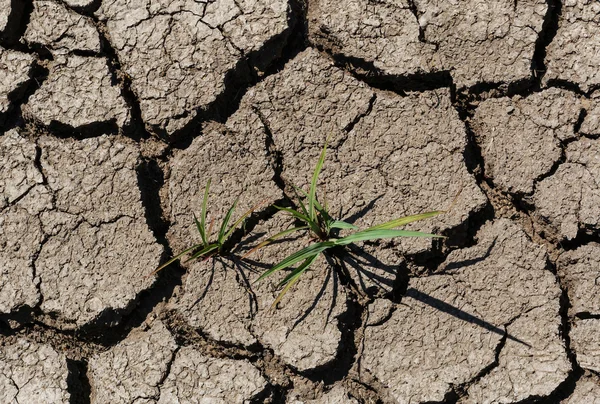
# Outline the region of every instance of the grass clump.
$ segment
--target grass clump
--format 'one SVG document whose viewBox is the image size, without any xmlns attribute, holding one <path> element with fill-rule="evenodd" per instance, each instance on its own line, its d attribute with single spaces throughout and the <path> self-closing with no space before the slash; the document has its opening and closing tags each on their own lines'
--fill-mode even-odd
<svg viewBox="0 0 600 404">
<path fill-rule="evenodd" d="M 196 244 L 186 249 L 166 262 L 150 274 L 152 276 L 172 263 L 180 259 L 187 254 L 191 254 L 191 256 L 183 262 L 188 262 L 195 259 L 207 259 L 213 256 L 222 255 L 225 253 L 224 248 L 232 234 L 256 208 L 263 203 L 259 203 L 247 211 L 230 226 L 229 223 L 238 203 L 239 196 L 234 202 L 227 212 L 214 239 L 212 237 L 212 232 L 214 221 L 213 219 L 207 229 L 206 224 L 209 191 L 211 180 L 209 179 L 206 185 L 201 208 L 200 220 L 194 213 L 193 216 L 196 227 L 201 239 L 201 243 Z"/>
<path fill-rule="evenodd" d="M 309 231 L 316 242 L 290 255 L 261 275 L 256 281 L 263 280 L 276 272 L 300 264 L 280 282 L 278 286 L 283 288 L 273 303 L 273 308 L 310 267 L 320 255 L 335 247 L 344 246 L 361 241 L 371 241 L 401 237 L 428 237 L 443 238 L 443 236 L 415 231 L 399 230 L 399 227 L 444 213 L 444 211 L 434 211 L 398 218 L 361 230 L 352 224 L 339 220 L 334 220 L 328 212 L 326 203 L 322 205 L 318 200 L 316 192 L 318 178 L 324 163 L 328 144 L 324 145 L 312 177 L 308 194 L 295 186 L 294 190 L 297 200 L 298 209 L 282 207 L 277 208 L 288 213 L 299 221 L 301 225 L 283 231 L 274 235 L 254 248 L 246 255 L 282 237 L 298 231 Z M 340 229 L 355 230 L 351 234 L 338 238 L 332 233 L 333 229 Z M 306 199 L 308 204 L 304 203 L 300 195 Z"/>
</svg>

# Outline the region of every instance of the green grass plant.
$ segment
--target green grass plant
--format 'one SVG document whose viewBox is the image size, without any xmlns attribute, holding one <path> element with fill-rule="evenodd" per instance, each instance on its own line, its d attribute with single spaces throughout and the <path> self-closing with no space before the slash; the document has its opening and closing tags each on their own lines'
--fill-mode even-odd
<svg viewBox="0 0 600 404">
<path fill-rule="evenodd" d="M 437 216 L 445 211 L 432 211 L 398 218 L 361 230 L 356 226 L 347 222 L 333 219 L 327 209 L 327 204 L 321 204 L 317 197 L 317 184 L 319 176 L 325 161 L 327 146 L 327 142 L 323 148 L 313 174 L 308 194 L 297 187 L 293 187 L 297 200 L 298 209 L 283 207 L 276 207 L 280 210 L 287 212 L 302 224 L 278 233 L 253 248 L 246 256 L 280 238 L 298 231 L 308 231 L 316 242 L 293 253 L 263 273 L 256 281 L 261 281 L 278 271 L 286 269 L 299 264 L 296 268 L 291 270 L 278 286 L 283 288 L 271 306 L 275 307 L 280 300 L 310 267 L 320 255 L 335 247 L 344 246 L 361 241 L 371 241 L 401 237 L 416 237 L 443 238 L 443 236 L 415 231 L 402 230 L 396 229 L 410 223 Z M 347 235 L 337 238 L 333 233 L 333 229 L 341 229 L 354 231 Z M 307 205 L 303 200 L 307 200 Z"/>
<path fill-rule="evenodd" d="M 149 275 L 153 275 L 189 253 L 190 257 L 183 262 L 188 262 L 195 259 L 206 259 L 218 255 L 222 255 L 224 247 L 232 234 L 256 208 L 263 203 L 259 203 L 247 211 L 230 226 L 229 224 L 238 202 L 239 196 L 234 202 L 225 215 L 215 239 L 212 236 L 212 232 L 214 221 L 211 222 L 207 229 L 207 217 L 208 199 L 211 180 L 209 179 L 206 185 L 202 202 L 200 218 L 198 219 L 196 215 L 192 213 L 196 227 L 201 239 L 201 243 L 196 244 L 186 249 L 163 264 Z"/>
</svg>

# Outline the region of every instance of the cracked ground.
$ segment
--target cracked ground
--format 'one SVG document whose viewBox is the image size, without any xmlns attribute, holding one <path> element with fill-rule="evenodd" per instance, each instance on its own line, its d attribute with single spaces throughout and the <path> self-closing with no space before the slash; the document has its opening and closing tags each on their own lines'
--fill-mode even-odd
<svg viewBox="0 0 600 404">
<path fill-rule="evenodd" d="M 14 404 L 316 403 L 600 403 L 600 3 L 589 0 L 452 1 L 429 0 L 0 0 L 0 403 Z M 294 184 L 306 190 L 326 138 L 330 146 L 319 183 L 335 216 L 363 228 L 401 216 L 442 209 L 445 213 L 407 228 L 444 235 L 444 239 L 401 239 L 359 243 L 320 257 L 273 311 L 270 307 L 285 273 L 255 284 L 259 274 L 312 241 L 302 232 L 247 255 L 265 237 L 293 225 L 291 218 L 271 205 L 293 206 Z M 211 179 L 209 220 L 219 223 L 238 196 L 237 212 L 243 212 L 262 201 L 221 257 L 173 264 L 158 273 L 152 272 L 176 253 L 201 241 L 192 218 L 200 213 L 206 183 Z"/>
</svg>

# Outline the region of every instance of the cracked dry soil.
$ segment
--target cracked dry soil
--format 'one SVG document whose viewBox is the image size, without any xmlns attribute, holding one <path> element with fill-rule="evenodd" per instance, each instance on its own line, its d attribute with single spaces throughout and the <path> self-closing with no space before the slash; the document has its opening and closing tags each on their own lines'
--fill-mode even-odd
<svg viewBox="0 0 600 404">
<path fill-rule="evenodd" d="M 600 2 L 589 0 L 450 1 L 441 0 L 0 0 L 0 404 L 94 403 L 152 404 L 183 403 L 600 403 Z M 364 227 L 403 215 L 448 208 L 450 212 L 409 228 L 446 235 L 445 240 L 403 239 L 352 246 L 334 256 L 322 256 L 274 311 L 269 310 L 279 278 L 253 284 L 261 272 L 310 241 L 301 234 L 240 259 L 263 237 L 293 223 L 268 205 L 293 203 L 292 183 L 306 188 L 323 143 L 329 136 L 330 148 L 319 184 L 337 217 Z M 154 276 L 146 276 L 175 253 L 199 241 L 190 214 L 199 212 L 205 184 L 211 178 L 210 218 L 219 221 L 239 194 L 238 213 L 263 200 L 267 202 L 234 234 L 231 253 L 218 259 L 175 264 Z"/>
</svg>

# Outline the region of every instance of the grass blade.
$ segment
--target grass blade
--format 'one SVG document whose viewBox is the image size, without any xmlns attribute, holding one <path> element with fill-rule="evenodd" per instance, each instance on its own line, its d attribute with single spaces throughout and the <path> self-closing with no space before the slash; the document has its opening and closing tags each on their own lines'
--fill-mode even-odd
<svg viewBox="0 0 600 404">
<path fill-rule="evenodd" d="M 284 269 L 310 257 L 314 255 L 318 255 L 325 250 L 332 247 L 336 245 L 336 242 L 332 241 L 327 241 L 309 245 L 309 246 L 298 251 L 294 253 L 287 257 L 276 265 L 271 268 L 263 273 L 255 282 L 257 282 L 265 278 L 275 272 L 279 270 Z"/>
<path fill-rule="evenodd" d="M 405 225 L 413 222 L 422 220 L 439 215 L 440 214 L 445 213 L 445 211 L 430 211 L 432 212 L 427 212 L 395 219 L 368 228 L 364 231 L 369 231 L 383 229 L 391 229 Z"/>
<path fill-rule="evenodd" d="M 327 141 L 325 144 L 321 153 L 318 161 L 314 171 L 309 192 L 309 216 L 311 220 L 315 220 L 315 210 L 316 188 L 319 174 L 320 174 L 325 159 L 327 147 Z"/>
<path fill-rule="evenodd" d="M 207 246 L 206 246 L 202 249 L 194 254 L 183 263 L 186 263 L 194 259 L 198 258 L 207 254 L 217 249 L 218 245 L 214 243 Z"/>
<path fill-rule="evenodd" d="M 280 284 L 280 286 L 285 284 L 284 289 L 280 292 L 275 300 L 271 305 L 271 309 L 274 309 L 279 302 L 283 297 L 289 290 L 299 279 L 303 272 L 309 268 L 318 256 L 318 254 L 314 256 L 307 259 L 296 269 L 283 280 Z"/>
<path fill-rule="evenodd" d="M 238 202 L 239 198 L 236 198 L 236 199 L 228 211 L 224 218 L 219 231 L 217 244 L 222 245 L 225 240 L 225 236 L 227 227 L 229 222 Z"/>
<path fill-rule="evenodd" d="M 277 288 L 287 284 L 292 278 L 299 274 L 303 273 L 314 262 L 319 255 L 320 254 L 316 254 L 308 258 L 297 268 L 292 271 L 278 284 Z"/>
<path fill-rule="evenodd" d="M 358 232 L 334 241 L 335 245 L 345 245 L 359 241 L 370 240 L 386 239 L 398 237 L 417 237 L 440 238 L 446 238 L 443 236 L 432 234 L 415 231 L 384 229 L 377 229 L 375 230 L 366 230 Z"/>
<path fill-rule="evenodd" d="M 185 250 L 179 254 L 169 260 L 160 266 L 155 270 L 146 276 L 148 277 L 154 275 L 172 263 L 178 260 L 184 255 L 193 250 L 199 247 L 201 245 L 195 245 Z"/>
<path fill-rule="evenodd" d="M 207 207 L 209 191 L 210 186 L 211 182 L 211 178 L 207 182 L 203 198 L 201 214 L 200 222 L 197 226 L 201 236 L 204 246 L 208 245 L 208 239 L 206 233 L 206 223 Z"/>
<path fill-rule="evenodd" d="M 308 224 L 311 220 L 305 215 L 296 210 L 291 208 L 275 206 L 276 209 L 289 213 L 294 217 Z"/>
<path fill-rule="evenodd" d="M 345 229 L 358 229 L 358 227 L 349 223 L 342 221 L 334 221 L 330 224 L 330 228 Z"/>
<path fill-rule="evenodd" d="M 308 230 L 310 226 L 306 225 L 307 226 L 300 226 L 291 228 L 278 233 L 272 236 L 266 240 L 260 243 L 254 247 L 241 257 L 243 259 L 247 257 L 257 250 L 264 247 L 274 241 L 282 237 L 297 231 Z"/>
<path fill-rule="evenodd" d="M 243 221 L 250 215 L 259 207 L 264 204 L 267 200 L 263 200 L 253 206 L 247 211 L 239 218 L 234 223 L 229 229 L 226 233 L 223 240 L 227 240 L 229 237 L 233 232 L 240 224 Z"/>
</svg>

